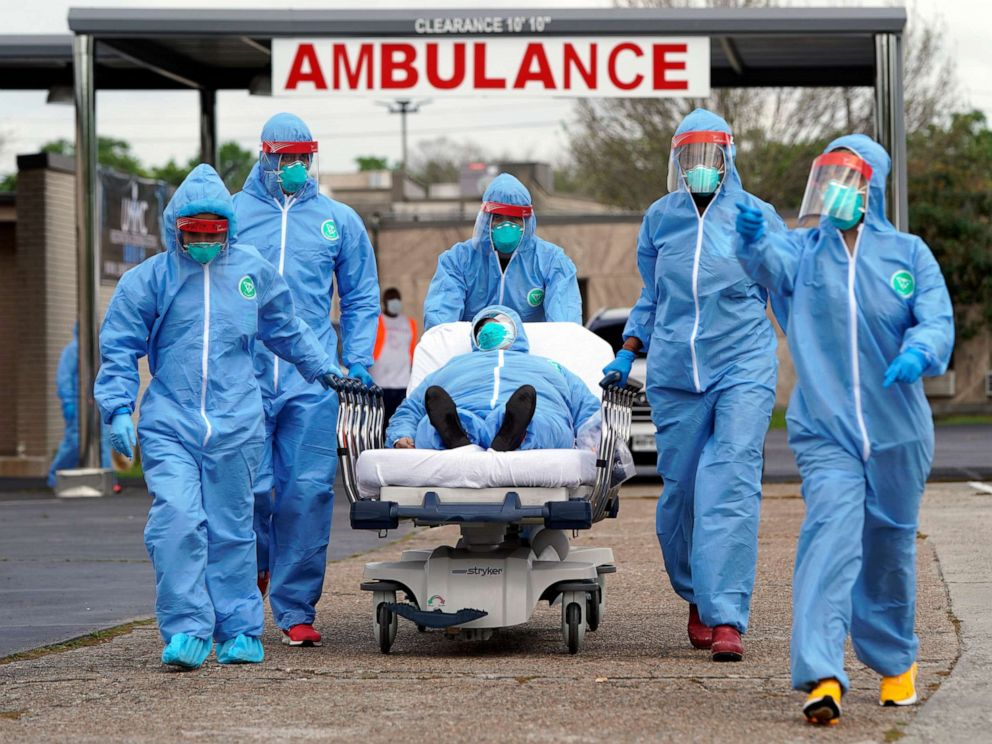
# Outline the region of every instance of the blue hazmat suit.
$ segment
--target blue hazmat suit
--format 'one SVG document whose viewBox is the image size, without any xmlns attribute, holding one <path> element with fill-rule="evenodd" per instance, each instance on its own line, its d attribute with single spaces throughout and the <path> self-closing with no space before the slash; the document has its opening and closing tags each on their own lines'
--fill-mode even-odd
<svg viewBox="0 0 992 744">
<path fill-rule="evenodd" d="M 79 421 L 76 407 L 79 393 L 78 388 L 78 323 L 73 329 L 73 337 L 61 353 L 56 373 L 56 392 L 62 406 L 64 425 L 64 435 L 52 463 L 47 480 L 48 486 L 54 488 L 56 484 L 56 474 L 58 470 L 77 468 L 80 464 L 79 445 Z M 103 425 L 101 435 L 101 465 L 105 468 L 112 468 L 109 428 Z"/>
<path fill-rule="evenodd" d="M 681 177 L 679 188 L 649 206 L 638 237 L 637 262 L 644 286 L 625 327 L 624 338 L 636 337 L 647 350 L 646 392 L 656 430 L 658 470 L 665 484 L 657 509 L 656 528 L 671 586 L 688 602 L 696 604 L 704 624 L 729 625 L 746 632 L 756 566 L 763 444 L 774 403 L 777 369 L 775 333 L 766 315 L 767 292 L 744 273 L 734 255 L 736 204 L 740 200 L 764 212 L 771 233 L 785 228 L 772 207 L 743 190 L 731 148 L 724 148 L 724 178 L 701 216 Z M 731 132 L 727 123 L 715 114 L 697 108 L 682 121 L 676 134 L 695 131 Z"/>
<path fill-rule="evenodd" d="M 163 217 L 163 244 L 168 248 L 125 273 L 114 292 L 100 333 L 101 365 L 93 392 L 106 422 L 121 408 L 133 411 L 139 386 L 138 359 L 147 355 L 152 379 L 142 400 L 138 432 L 145 478 L 153 499 L 144 538 L 156 572 L 158 625 L 166 644 L 177 633 L 222 642 L 240 635 L 260 637 L 263 626 L 263 606 L 257 583 L 252 515 L 252 487 L 261 458 L 264 435 L 262 399 L 254 373 L 252 349 L 256 337 L 298 368 L 309 381 L 336 370 L 313 332 L 296 316 L 290 290 L 274 268 L 253 247 L 239 241 L 231 196 L 213 168 L 200 164 L 186 178 L 168 204 Z M 214 261 L 202 266 L 180 249 L 175 223 L 178 217 L 210 212 L 229 219 L 228 246 Z"/>
<path fill-rule="evenodd" d="M 824 218 L 817 227 L 768 236 L 749 246 L 739 241 L 737 250 L 742 266 L 786 307 L 785 330 L 798 377 L 787 413 L 789 440 L 802 475 L 806 515 L 799 540 L 793 585 L 792 683 L 797 689 L 810 690 L 820 679 L 835 677 L 846 691 L 849 682 L 843 667 L 845 638 L 850 633 L 858 659 L 884 676 L 905 673 L 916 658 L 918 641 L 914 633 L 915 591 L 915 545 L 920 502 L 932 461 L 934 434 L 931 413 L 921 382 L 882 387 L 887 368 L 900 353 L 913 348 L 925 357 L 925 376 L 945 373 L 954 340 L 952 307 L 940 268 L 926 244 L 916 236 L 898 232 L 885 217 L 885 181 L 891 163 L 883 148 L 863 134 L 834 140 L 826 149 L 849 148 L 872 166 L 866 213 L 852 258 L 839 231 Z"/>
<path fill-rule="evenodd" d="M 472 239 L 456 244 L 440 255 L 436 271 L 429 286 L 424 308 L 424 330 L 443 323 L 469 320 L 489 305 L 500 304 L 514 309 L 525 322 L 567 322 L 582 323 L 582 307 L 575 266 L 560 247 L 536 237 L 536 215 L 524 218 L 524 233 L 504 272 L 492 243 L 490 229 L 493 215 L 480 210 Z M 484 193 L 483 201 L 520 206 L 532 205 L 531 195 L 523 184 L 512 175 L 501 173 L 493 180 Z"/>
<path fill-rule="evenodd" d="M 256 347 L 255 368 L 265 405 L 265 442 L 262 466 L 256 484 L 255 529 L 258 536 L 258 570 L 271 572 L 270 602 L 277 625 L 285 631 L 297 624 L 312 624 L 322 590 L 331 525 L 336 465 L 336 436 L 337 400 L 264 349 Z M 275 164 L 267 164 L 265 155 L 253 168 L 234 202 L 242 238 L 256 246 L 289 285 L 299 316 L 314 330 L 324 351 L 336 360 L 338 340 L 330 318 L 334 282 L 339 296 L 343 362 L 347 366 L 371 367 L 380 306 L 377 270 L 372 247 L 360 217 L 354 210 L 321 194 L 313 177 L 293 196 L 284 194 L 277 180 Z M 283 113 L 274 116 L 263 126 L 262 141 L 313 141 L 305 123 L 294 115 Z"/>
<path fill-rule="evenodd" d="M 600 410 L 600 401 L 577 375 L 547 358 L 530 354 L 528 340 L 518 314 L 512 308 L 497 305 L 485 308 L 473 319 L 472 325 L 495 313 L 504 313 L 513 320 L 516 334 L 509 348 L 486 351 L 479 348 L 473 336 L 473 351 L 454 357 L 440 369 L 431 373 L 404 399 L 391 419 L 386 434 L 387 445 L 392 447 L 399 438 L 412 438 L 417 448 L 444 449 L 441 438 L 428 419 L 424 402 L 427 388 L 436 385 L 444 389 L 455 402 L 463 428 L 471 441 L 485 449 L 490 446 L 502 423 L 507 401 L 516 390 L 526 384 L 533 385 L 537 394 L 535 412 L 520 449 L 573 448 L 580 429 L 591 423 Z"/>
</svg>

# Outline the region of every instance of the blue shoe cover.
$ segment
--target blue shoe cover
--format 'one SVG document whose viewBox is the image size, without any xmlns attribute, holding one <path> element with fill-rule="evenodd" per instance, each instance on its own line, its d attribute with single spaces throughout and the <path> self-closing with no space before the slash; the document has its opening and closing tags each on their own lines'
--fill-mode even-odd
<svg viewBox="0 0 992 744">
<path fill-rule="evenodd" d="M 259 663 L 263 661 L 264 653 L 260 639 L 239 634 L 236 638 L 225 641 L 218 646 L 217 653 L 217 661 L 221 664 L 248 663 Z"/>
<path fill-rule="evenodd" d="M 212 641 L 190 636 L 184 633 L 176 633 L 171 639 L 162 652 L 162 664 L 171 665 L 191 669 L 199 668 L 209 655 L 213 645 Z"/>
</svg>

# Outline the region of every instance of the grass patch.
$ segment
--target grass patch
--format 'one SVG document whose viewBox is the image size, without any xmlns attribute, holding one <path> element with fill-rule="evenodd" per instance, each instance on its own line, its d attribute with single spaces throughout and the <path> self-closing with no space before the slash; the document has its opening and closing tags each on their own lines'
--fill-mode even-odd
<svg viewBox="0 0 992 744">
<path fill-rule="evenodd" d="M 888 742 L 895 742 L 899 740 L 905 736 L 905 733 L 901 730 L 897 728 L 891 728 L 884 733 L 883 737 L 883 741 Z"/>
<path fill-rule="evenodd" d="M 935 417 L 934 421 L 936 426 L 982 425 L 992 425 L 992 415 L 977 415 L 951 415 Z"/>
<path fill-rule="evenodd" d="M 137 628 L 154 624 L 155 620 L 151 618 L 131 622 L 104 630 L 98 631 L 63 642 L 9 655 L 0 659 L 0 665 L 21 661 L 37 659 L 49 655 L 86 647 L 94 646 L 109 642 L 118 637 L 129 633 Z"/>
<path fill-rule="evenodd" d="M 769 426 L 769 430 L 781 430 L 786 429 L 786 410 L 781 408 L 775 408 L 773 410 Z"/>
<path fill-rule="evenodd" d="M 0 712 L 0 719 L 5 720 L 11 720 L 15 721 L 20 719 L 28 711 L 24 710 L 4 710 Z"/>
</svg>

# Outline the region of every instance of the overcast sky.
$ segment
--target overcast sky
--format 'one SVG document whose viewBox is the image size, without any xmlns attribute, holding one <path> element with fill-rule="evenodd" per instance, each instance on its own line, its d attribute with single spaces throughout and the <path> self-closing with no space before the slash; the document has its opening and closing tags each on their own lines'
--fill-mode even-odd
<svg viewBox="0 0 992 744">
<path fill-rule="evenodd" d="M 400 157 L 399 120 L 371 99 L 353 98 L 337 101 L 250 97 L 246 93 L 230 91 L 218 93 L 218 133 L 220 141 L 233 140 L 255 150 L 261 125 L 274 112 L 290 109 L 307 120 L 321 144 L 321 169 L 325 171 L 352 171 L 356 155 L 380 155 L 396 162 Z M 572 103 L 565 100 L 525 101 L 508 98 L 473 100 L 436 99 L 409 119 L 411 152 L 418 141 L 444 135 L 460 140 L 476 140 L 496 152 L 513 151 L 522 159 L 534 158 L 558 160 L 565 151 L 564 127 L 571 118 Z M 137 156 L 148 165 L 162 164 L 172 158 L 185 162 L 198 147 L 198 104 L 195 92 L 107 92 L 97 94 L 98 133 L 130 141 Z M 992 117 L 992 81 L 989 77 L 989 30 L 992 26 L 992 5 L 985 0 L 918 0 L 910 5 L 911 20 L 942 20 L 947 30 L 946 48 L 954 52 L 962 97 L 961 107 L 978 107 Z M 45 91 L 0 91 L 0 174 L 14 170 L 16 154 L 34 152 L 46 141 L 73 136 L 73 107 L 45 104 Z M 193 6 L 279 8 L 280 2 L 253 0 L 212 0 L 198 4 L 188 0 L 35 0 L 0 0 L 1 34 L 45 34 L 69 32 L 66 20 L 69 6 L 186 7 Z M 295 0 L 284 7 L 361 7 L 365 9 L 405 7 L 452 8 L 483 5 L 494 8 L 555 7 L 600 7 L 613 5 L 611 0 L 487 0 L 482 4 L 461 0 Z M 787 3 L 794 5 L 892 5 L 885 2 L 820 1 Z"/>
</svg>

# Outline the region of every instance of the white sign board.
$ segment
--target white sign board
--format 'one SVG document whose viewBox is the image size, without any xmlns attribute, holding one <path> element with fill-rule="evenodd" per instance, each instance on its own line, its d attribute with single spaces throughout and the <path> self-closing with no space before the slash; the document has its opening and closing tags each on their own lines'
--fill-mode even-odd
<svg viewBox="0 0 992 744">
<path fill-rule="evenodd" d="M 433 36 L 408 39 L 388 38 L 352 39 L 317 38 L 303 39 L 272 39 L 272 91 L 277 96 L 315 96 L 345 93 L 397 96 L 474 96 L 490 94 L 535 97 L 565 96 L 586 97 L 707 97 L 710 92 L 710 58 L 708 37 L 439 37 Z"/>
</svg>

